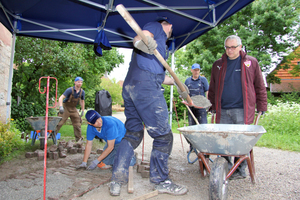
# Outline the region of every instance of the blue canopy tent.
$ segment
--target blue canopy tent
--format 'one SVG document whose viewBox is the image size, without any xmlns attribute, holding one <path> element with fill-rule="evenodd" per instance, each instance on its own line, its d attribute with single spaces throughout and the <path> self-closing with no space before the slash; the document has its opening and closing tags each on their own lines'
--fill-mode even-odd
<svg viewBox="0 0 300 200">
<path fill-rule="evenodd" d="M 111 46 L 118 47 L 132 48 L 132 40 L 136 34 L 115 9 L 115 5 L 123 4 L 141 27 L 148 22 L 154 20 L 159 16 L 166 16 L 171 19 L 173 26 L 173 36 L 170 40 L 172 44 L 172 53 L 187 44 L 213 28 L 238 11 L 252 2 L 253 0 L 163 0 L 158 1 L 146 0 L 24 0 L 0 0 L 0 21 L 13 35 L 13 40 L 11 61 L 7 104 L 9 110 L 11 88 L 12 72 L 13 67 L 15 36 L 25 36 L 81 43 L 94 44 L 98 33 L 104 32 Z"/>
</svg>

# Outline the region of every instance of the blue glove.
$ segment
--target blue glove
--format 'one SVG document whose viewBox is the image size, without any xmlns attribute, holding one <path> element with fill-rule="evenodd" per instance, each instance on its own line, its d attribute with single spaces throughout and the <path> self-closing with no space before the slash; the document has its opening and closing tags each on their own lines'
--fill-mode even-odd
<svg viewBox="0 0 300 200">
<path fill-rule="evenodd" d="M 76 169 L 80 169 L 85 168 L 86 170 L 87 164 L 86 162 L 82 162 L 80 165 L 76 166 Z"/>
<path fill-rule="evenodd" d="M 59 109 L 59 113 L 62 114 L 64 113 L 64 109 L 63 106 L 60 106 Z"/>
<path fill-rule="evenodd" d="M 98 166 L 96 165 L 100 162 L 96 159 L 95 160 L 91 162 L 91 163 L 87 168 L 87 170 L 93 170 Z"/>
</svg>

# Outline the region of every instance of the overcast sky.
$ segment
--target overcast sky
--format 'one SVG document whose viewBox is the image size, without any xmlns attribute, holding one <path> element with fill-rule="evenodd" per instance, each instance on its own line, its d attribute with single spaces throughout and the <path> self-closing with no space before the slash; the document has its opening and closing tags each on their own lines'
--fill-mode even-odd
<svg viewBox="0 0 300 200">
<path fill-rule="evenodd" d="M 119 53 L 124 55 L 124 64 L 121 64 L 120 67 L 116 68 L 113 69 L 113 70 L 108 76 L 110 79 L 115 78 L 117 82 L 121 80 L 124 81 L 125 77 L 126 77 L 129 65 L 129 63 L 131 59 L 132 49 L 120 48 L 118 48 Z"/>
</svg>

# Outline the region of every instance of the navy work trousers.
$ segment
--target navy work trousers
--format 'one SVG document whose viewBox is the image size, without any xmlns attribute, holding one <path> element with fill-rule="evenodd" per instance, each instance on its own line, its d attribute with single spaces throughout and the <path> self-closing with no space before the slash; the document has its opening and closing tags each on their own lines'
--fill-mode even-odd
<svg viewBox="0 0 300 200">
<path fill-rule="evenodd" d="M 113 168 L 112 176 L 112 180 L 121 183 L 126 183 L 128 180 L 128 170 L 131 158 L 134 154 L 134 150 L 140 143 L 143 137 L 144 132 L 143 129 L 145 124 L 148 133 L 153 139 L 153 147 L 150 159 L 150 182 L 157 184 L 168 178 L 169 169 L 168 168 L 168 159 L 172 149 L 173 137 L 168 121 L 168 110 L 166 102 L 161 89 L 161 85 L 165 78 L 165 74 L 154 74 L 136 67 L 130 66 L 127 76 L 123 85 L 123 90 L 122 95 L 124 100 L 126 121 L 125 126 L 127 131 L 119 146 Z"/>
</svg>

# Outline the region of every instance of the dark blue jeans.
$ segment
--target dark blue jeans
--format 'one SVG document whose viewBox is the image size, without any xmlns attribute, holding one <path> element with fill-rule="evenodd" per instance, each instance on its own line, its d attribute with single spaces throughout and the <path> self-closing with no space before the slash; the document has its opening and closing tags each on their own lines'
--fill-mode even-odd
<svg viewBox="0 0 300 200">
<path fill-rule="evenodd" d="M 128 182 L 128 170 L 130 161 L 134 153 L 134 149 L 139 145 L 143 137 L 144 131 L 143 132 L 144 123 L 148 133 L 153 139 L 153 147 L 150 159 L 150 181 L 157 184 L 168 178 L 168 159 L 172 149 L 173 137 L 168 121 L 168 108 L 165 99 L 161 90 L 161 85 L 165 77 L 165 74 L 154 74 L 136 67 L 130 67 L 128 74 L 123 85 L 123 90 L 122 95 L 124 100 L 126 120 L 125 125 L 127 131 L 119 146 L 113 168 L 112 181 L 123 183 Z"/>
</svg>

